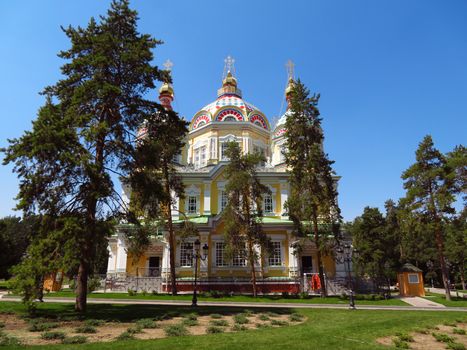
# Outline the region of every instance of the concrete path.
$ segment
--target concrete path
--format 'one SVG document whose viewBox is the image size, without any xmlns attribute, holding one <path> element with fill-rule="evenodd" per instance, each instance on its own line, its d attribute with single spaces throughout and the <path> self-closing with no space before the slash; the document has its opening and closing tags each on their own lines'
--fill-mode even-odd
<svg viewBox="0 0 467 350">
<path fill-rule="evenodd" d="M 423 307 L 440 308 L 444 308 L 447 306 L 419 297 L 402 297 L 401 300 L 413 306 L 418 307 Z"/>
<path fill-rule="evenodd" d="M 319 309 L 348 309 L 348 305 L 338 304 L 316 304 L 294 303 L 266 303 L 230 302 L 198 301 L 199 306 L 235 307 L 262 308 L 296 308 Z M 114 304 L 147 305 L 162 305 L 185 306 L 190 306 L 192 301 L 148 300 L 109 299 L 88 298 L 88 303 L 93 304 Z M 435 308 L 432 306 L 395 306 L 373 305 L 359 305 L 357 301 L 356 308 L 362 310 L 385 310 L 408 311 L 452 311 L 467 312 L 467 308 L 459 307 L 453 307 Z M 74 298 L 60 298 L 45 298 L 45 303 L 74 303 Z M 19 302 L 22 300 L 19 297 L 3 296 L 0 301 L 10 301 Z"/>
<path fill-rule="evenodd" d="M 445 290 L 441 288 L 426 288 L 427 291 L 432 293 L 445 295 Z M 463 298 L 467 298 L 467 294 L 466 293 L 452 290 L 450 292 L 451 296 L 455 296 L 459 295 L 459 297 Z"/>
</svg>

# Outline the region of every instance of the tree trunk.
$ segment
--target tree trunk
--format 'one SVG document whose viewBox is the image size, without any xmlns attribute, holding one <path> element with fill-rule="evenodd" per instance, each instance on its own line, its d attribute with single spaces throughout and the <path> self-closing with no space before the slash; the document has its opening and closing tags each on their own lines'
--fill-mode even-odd
<svg viewBox="0 0 467 350">
<path fill-rule="evenodd" d="M 466 290 L 465 278 L 464 274 L 465 274 L 464 262 L 462 262 L 459 268 L 461 284 L 462 286 L 462 290 Z"/>
<path fill-rule="evenodd" d="M 171 200 L 171 195 L 169 178 L 168 165 L 165 163 L 163 169 L 165 185 L 165 190 L 168 200 L 166 206 L 167 226 L 169 234 L 170 271 L 171 283 L 171 294 L 175 296 L 177 293 L 176 268 L 175 262 L 176 248 L 176 244 L 175 235 L 171 213 L 172 209 Z"/>
<path fill-rule="evenodd" d="M 313 217 L 314 242 L 316 247 L 317 256 L 317 260 L 321 291 L 321 297 L 326 297 L 327 293 L 325 283 L 324 270 L 323 272 L 322 260 L 321 251 L 319 243 L 319 234 L 317 218 L 316 212 L 314 212 Z"/>
<path fill-rule="evenodd" d="M 79 265 L 77 280 L 76 295 L 75 311 L 82 313 L 86 312 L 87 300 L 87 288 L 89 269 L 87 264 L 83 259 Z"/>
<path fill-rule="evenodd" d="M 257 295 L 256 274 L 255 265 L 255 254 L 253 244 L 250 239 L 248 242 L 249 255 L 250 259 L 249 259 L 251 267 L 252 281 L 252 289 L 253 295 L 256 299 Z"/>
</svg>

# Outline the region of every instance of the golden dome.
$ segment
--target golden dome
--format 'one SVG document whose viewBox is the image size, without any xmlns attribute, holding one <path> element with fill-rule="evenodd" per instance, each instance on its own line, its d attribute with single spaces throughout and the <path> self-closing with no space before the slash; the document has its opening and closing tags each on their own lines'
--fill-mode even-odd
<svg viewBox="0 0 467 350">
<path fill-rule="evenodd" d="M 226 85 L 237 86 L 237 81 L 235 77 L 234 77 L 230 71 L 228 71 L 227 76 L 224 78 L 223 83 L 224 87 Z"/>
<path fill-rule="evenodd" d="M 172 87 L 169 83 L 165 82 L 164 83 L 160 88 L 159 91 L 160 95 L 167 94 L 168 94 L 173 97 L 174 93 L 174 91 Z"/>
<path fill-rule="evenodd" d="M 288 84 L 285 90 L 285 94 L 286 96 L 289 95 L 292 91 L 295 85 L 294 81 L 291 77 L 288 82 Z"/>
</svg>

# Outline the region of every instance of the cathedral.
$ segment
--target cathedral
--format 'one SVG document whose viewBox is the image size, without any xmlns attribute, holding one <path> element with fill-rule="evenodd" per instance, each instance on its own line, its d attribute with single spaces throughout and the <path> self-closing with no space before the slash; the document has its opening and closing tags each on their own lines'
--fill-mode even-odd
<svg viewBox="0 0 467 350">
<path fill-rule="evenodd" d="M 293 249 L 293 224 L 283 207 L 289 192 L 288 176 L 283 153 L 285 145 L 285 125 L 287 110 L 272 126 L 267 117 L 259 108 L 245 100 L 234 75 L 232 58 L 227 56 L 224 76 L 215 100 L 201 108 L 191 119 L 184 149 L 176 161 L 179 173 L 185 186 L 185 199 L 176 199 L 172 212 L 174 223 L 181 224 L 186 217 L 198 227 L 200 244 L 208 248 L 206 259 L 200 261 L 198 272 L 200 290 L 224 290 L 236 292 L 251 292 L 251 275 L 247 260 L 239 256 L 228 260 L 224 255 L 222 211 L 228 205 L 225 189 L 226 181 L 223 174 L 227 159 L 225 153 L 228 142 L 237 142 L 244 153 L 261 152 L 267 161 L 256 170 L 261 182 L 269 187 L 271 192 L 263 198 L 263 229 L 272 240 L 273 252 L 257 261 L 258 289 L 264 293 L 287 292 L 298 292 L 303 276 L 317 274 L 316 253 L 311 241 L 297 255 Z M 129 254 L 126 248 L 125 235 L 119 230 L 109 241 L 108 275 L 117 275 L 126 278 L 138 278 L 142 286 L 145 279 L 158 279 L 157 288 L 153 285 L 146 285 L 148 291 L 153 290 L 167 291 L 170 285 L 169 247 L 165 231 L 152 239 L 152 244 L 142 256 L 136 259 Z M 178 291 L 189 291 L 193 289 L 194 269 L 195 263 L 192 258 L 197 236 L 176 244 L 176 266 Z M 330 256 L 325 256 L 322 261 L 327 278 L 332 278 L 344 273 L 343 268 Z M 172 84 L 164 83 L 159 91 L 159 98 L 164 108 L 170 108 L 174 97 Z M 288 62 L 289 78 L 284 98 L 288 101 L 293 84 L 293 63 Z M 124 187 L 124 197 L 129 198 L 131 189 Z"/>
</svg>

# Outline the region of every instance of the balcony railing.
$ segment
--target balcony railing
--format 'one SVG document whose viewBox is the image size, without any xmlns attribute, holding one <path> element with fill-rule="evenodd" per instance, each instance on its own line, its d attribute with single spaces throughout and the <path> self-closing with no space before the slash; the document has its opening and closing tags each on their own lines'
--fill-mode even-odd
<svg viewBox="0 0 467 350">
<path fill-rule="evenodd" d="M 136 276 L 141 277 L 160 277 L 161 275 L 161 268 L 159 267 L 151 267 L 147 268 L 137 267 L 136 270 Z"/>
</svg>

